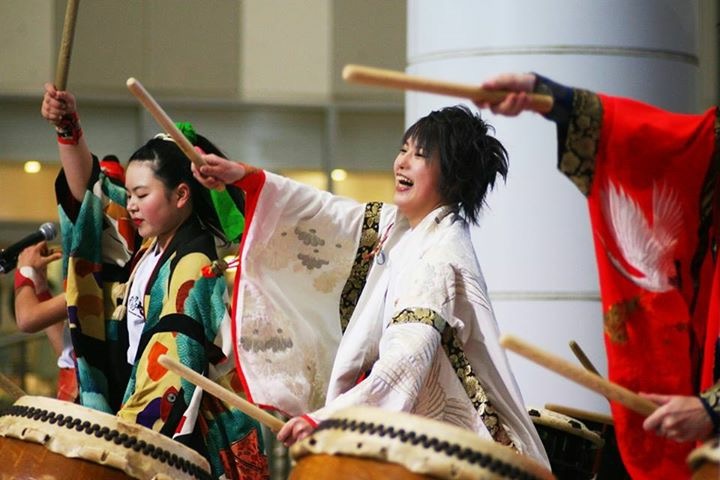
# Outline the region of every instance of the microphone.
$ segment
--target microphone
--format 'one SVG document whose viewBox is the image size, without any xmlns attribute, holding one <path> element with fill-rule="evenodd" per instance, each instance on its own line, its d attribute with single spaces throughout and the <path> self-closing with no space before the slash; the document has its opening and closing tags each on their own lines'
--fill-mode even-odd
<svg viewBox="0 0 720 480">
<path fill-rule="evenodd" d="M 37 231 L 27 236 L 5 249 L 0 251 L 0 273 L 8 273 L 16 267 L 19 254 L 26 248 L 42 241 L 54 239 L 57 233 L 55 224 L 48 222 L 41 225 Z"/>
</svg>

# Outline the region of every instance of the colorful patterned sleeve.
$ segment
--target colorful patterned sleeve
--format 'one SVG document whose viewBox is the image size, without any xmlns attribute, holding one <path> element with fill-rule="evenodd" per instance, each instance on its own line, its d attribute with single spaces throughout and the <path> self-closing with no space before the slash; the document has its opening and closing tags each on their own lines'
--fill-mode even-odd
<svg viewBox="0 0 720 480">
<path fill-rule="evenodd" d="M 56 187 L 62 236 L 64 271 L 66 282 L 66 297 L 70 329 L 77 360 L 80 389 L 80 400 L 83 405 L 113 413 L 119 404 L 122 393 L 117 386 L 123 384 L 123 371 L 109 359 L 107 344 L 117 338 L 116 322 L 110 320 L 114 309 L 111 290 L 114 282 L 125 280 L 127 272 L 126 267 L 132 256 L 135 238 L 134 233 L 125 209 L 126 190 L 112 182 L 101 173 L 97 159 L 93 157 L 93 168 L 85 196 L 80 203 L 71 196 L 62 170 L 56 182 Z"/>
</svg>

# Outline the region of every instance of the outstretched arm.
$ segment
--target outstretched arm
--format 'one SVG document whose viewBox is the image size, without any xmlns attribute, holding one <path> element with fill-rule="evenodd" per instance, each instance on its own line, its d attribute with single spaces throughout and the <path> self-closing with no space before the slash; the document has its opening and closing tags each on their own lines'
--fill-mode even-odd
<svg viewBox="0 0 720 480">
<path fill-rule="evenodd" d="M 76 200 L 82 201 L 92 172 L 92 156 L 84 137 L 79 122 L 75 97 L 69 91 L 58 91 L 52 84 L 46 83 L 41 110 L 42 117 L 55 126 L 58 137 L 58 144 L 60 159 L 70 191 Z"/>
<path fill-rule="evenodd" d="M 507 96 L 499 103 L 491 104 L 488 102 L 475 102 L 479 108 L 488 108 L 494 113 L 509 116 L 515 116 L 526 110 L 530 110 L 531 103 L 528 94 L 532 92 L 534 88 L 536 80 L 536 75 L 531 73 L 523 73 L 519 74 L 505 73 L 492 78 L 486 81 L 481 85 L 483 89 L 490 90 L 502 90 L 514 92 Z"/>
<path fill-rule="evenodd" d="M 257 168 L 250 165 L 239 162 L 232 161 L 213 154 L 204 154 L 200 152 L 205 165 L 198 168 L 193 164 L 192 169 L 194 175 L 197 180 L 207 188 L 214 189 L 220 186 L 237 182 L 246 176 L 258 170 Z"/>
</svg>

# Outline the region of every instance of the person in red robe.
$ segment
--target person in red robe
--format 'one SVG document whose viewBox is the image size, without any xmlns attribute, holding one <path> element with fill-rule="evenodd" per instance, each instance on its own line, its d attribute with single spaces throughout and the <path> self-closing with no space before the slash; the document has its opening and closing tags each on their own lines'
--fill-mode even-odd
<svg viewBox="0 0 720 480">
<path fill-rule="evenodd" d="M 512 91 L 503 101 L 492 105 L 478 101 L 478 106 L 510 117 L 530 108 L 528 92 L 552 95 L 554 108 L 544 116 L 557 124 L 558 167 L 587 198 L 597 260 L 610 380 L 637 392 L 654 392 L 645 395 L 660 406 L 647 420 L 613 401 L 611 405 L 621 455 L 628 471 L 634 479 L 690 478 L 686 458 L 695 445 L 689 440 L 703 440 L 717 433 L 720 426 L 718 345 L 720 309 L 720 268 L 717 261 L 718 231 L 720 224 L 720 110 L 716 106 L 696 115 L 672 113 L 635 100 L 563 86 L 537 74 L 502 74 L 482 84 L 485 89 Z"/>
</svg>

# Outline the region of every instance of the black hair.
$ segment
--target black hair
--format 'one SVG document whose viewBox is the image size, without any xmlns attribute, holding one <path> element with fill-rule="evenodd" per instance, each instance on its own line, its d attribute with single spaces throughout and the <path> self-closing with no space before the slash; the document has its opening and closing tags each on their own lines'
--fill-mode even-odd
<svg viewBox="0 0 720 480">
<path fill-rule="evenodd" d="M 507 151 L 499 141 L 488 133 L 495 130 L 478 115 L 473 114 L 466 106 L 458 105 L 431 112 L 408 128 L 402 139 L 402 145 L 412 138 L 418 148 L 424 150 L 429 162 L 434 152 L 438 153 L 440 164 L 440 178 L 439 193 L 448 204 L 455 207 L 471 223 L 477 223 L 479 213 L 485 202 L 487 192 L 494 187 L 495 179 L 499 175 L 506 179 L 508 168 L 508 158 Z"/>
<path fill-rule="evenodd" d="M 174 141 L 165 136 L 155 136 L 131 155 L 127 165 L 135 161 L 151 161 L 154 175 L 163 183 L 167 190 L 172 190 L 182 183 L 186 183 L 189 187 L 193 213 L 199 222 L 224 243 L 229 243 L 224 233 L 209 191 L 194 178 L 191 168 L 191 162 Z M 213 143 L 197 133 L 193 145 L 201 148 L 205 153 L 212 154 L 227 158 Z"/>
</svg>

